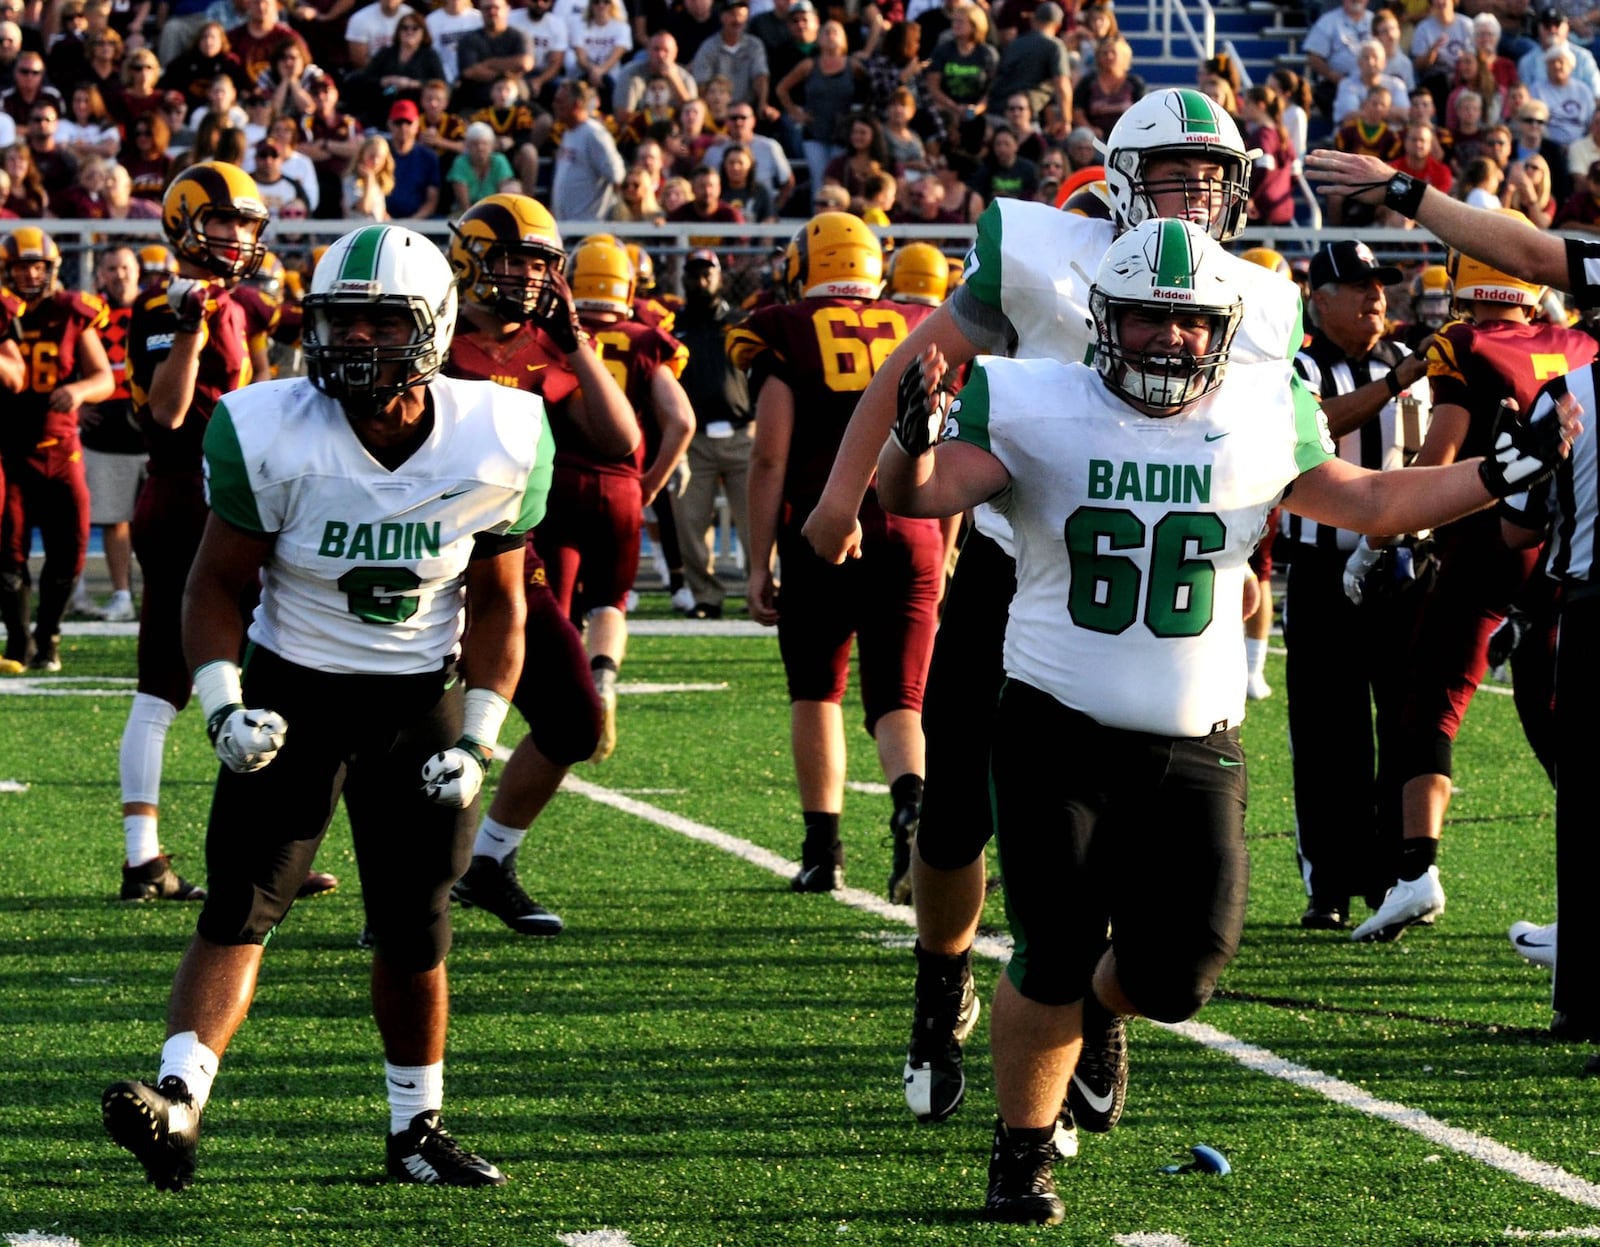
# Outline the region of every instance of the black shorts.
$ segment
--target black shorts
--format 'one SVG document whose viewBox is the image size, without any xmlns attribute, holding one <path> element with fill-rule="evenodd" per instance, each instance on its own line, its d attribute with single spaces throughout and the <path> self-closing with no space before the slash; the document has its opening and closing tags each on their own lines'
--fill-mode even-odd
<svg viewBox="0 0 1600 1247">
<path fill-rule="evenodd" d="M 200 936 L 219 945 L 261 944 L 287 913 L 327 830 L 342 792 L 349 815 L 368 924 L 390 964 L 405 972 L 422 973 L 442 962 L 450 946 L 449 890 L 468 865 L 478 805 L 460 811 L 436 804 L 423 795 L 421 769 L 427 758 L 460 738 L 463 689 L 452 666 L 438 672 L 408 676 L 331 675 L 301 667 L 259 648 L 251 650 L 244 674 L 244 703 L 277 711 L 287 723 L 284 747 L 267 767 L 244 775 L 220 769 L 207 832 L 208 895 L 197 923 Z"/>
<path fill-rule="evenodd" d="M 1004 677 L 1003 647 L 1010 605 L 1016 591 L 1016 562 L 994 540 L 973 529 L 963 543 L 936 636 L 922 709 L 922 722 L 926 743 L 926 785 L 916 847 L 924 862 L 939 870 L 957 870 L 975 861 L 993 835 L 989 774 L 993 727 Z"/>
<path fill-rule="evenodd" d="M 1210 996 L 1222 969 L 1238 951 L 1248 886 L 1248 856 L 1243 837 L 1247 771 L 1236 727 L 1201 738 L 1172 738 L 1109 728 L 1014 679 L 1003 690 L 995 728 L 992 768 L 998 842 L 1014 951 L 1007 973 L 1020 994 L 1043 1005 L 1070 1004 L 1086 995 L 1096 963 L 1106 947 L 1108 923 L 1123 990 L 1142 1015 L 1174 1023 L 1194 1015 Z"/>
</svg>

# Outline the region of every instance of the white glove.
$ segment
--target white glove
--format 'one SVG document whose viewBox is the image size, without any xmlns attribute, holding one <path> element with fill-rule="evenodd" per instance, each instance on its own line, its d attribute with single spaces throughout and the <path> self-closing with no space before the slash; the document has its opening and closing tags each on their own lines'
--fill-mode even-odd
<svg viewBox="0 0 1600 1247">
<path fill-rule="evenodd" d="M 423 791 L 428 798 L 438 804 L 454 808 L 464 808 L 472 804 L 482 788 L 487 771 L 487 761 L 475 744 L 464 739 L 453 746 L 430 757 L 422 767 Z"/>
<path fill-rule="evenodd" d="M 167 301 L 178 321 L 179 331 L 196 333 L 209 310 L 214 310 L 216 297 L 226 288 L 224 283 L 213 279 L 173 277 L 167 287 Z"/>
<path fill-rule="evenodd" d="M 208 726 L 217 756 L 231 770 L 237 773 L 253 772 L 268 765 L 282 746 L 286 732 L 286 721 L 279 713 L 264 709 L 247 709 L 240 705 L 223 710 Z"/>
<path fill-rule="evenodd" d="M 1355 605 L 1363 604 L 1363 583 L 1382 556 L 1382 550 L 1373 550 L 1363 538 L 1352 553 L 1346 563 L 1343 574 L 1343 586 L 1346 597 Z"/>
</svg>

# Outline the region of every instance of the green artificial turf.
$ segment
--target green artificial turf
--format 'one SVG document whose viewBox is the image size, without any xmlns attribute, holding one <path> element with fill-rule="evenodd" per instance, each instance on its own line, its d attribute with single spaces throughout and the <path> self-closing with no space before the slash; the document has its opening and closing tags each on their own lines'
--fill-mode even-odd
<svg viewBox="0 0 1600 1247">
<path fill-rule="evenodd" d="M 558 940 L 519 939 L 480 911 L 457 911 L 445 1118 L 462 1140 L 503 1166 L 512 1181 L 495 1191 L 444 1191 L 383 1182 L 383 1071 L 367 1003 L 360 890 L 341 818 L 318 861 L 344 880 L 339 892 L 298 906 L 270 945 L 253 1013 L 229 1052 L 206 1116 L 198 1184 L 183 1195 L 158 1194 L 101 1130 L 98 1102 L 108 1081 L 155 1075 L 168 982 L 194 918 L 193 906 L 119 904 L 117 750 L 133 662 L 132 639 L 68 637 L 62 676 L 10 688 L 115 687 L 101 696 L 21 696 L 0 685 L 0 778 L 29 785 L 0 795 L 0 1236 L 31 1232 L 92 1244 L 389 1243 L 659 1245 L 985 1243 L 1315 1245 L 1499 1244 L 1600 1223 L 1600 1208 L 1384 1121 L 1144 1021 L 1132 1024 L 1133 1082 L 1124 1122 L 1057 1171 L 1069 1218 L 1053 1230 L 992 1227 L 979 1221 L 994 1103 L 985 1018 L 969 1043 L 968 1104 L 950 1123 L 921 1128 L 906 1113 L 899 1080 L 910 1016 L 909 927 L 823 896 L 794 896 L 779 876 L 655 822 L 568 792 L 558 795 L 519 855 L 525 883 L 569 924 Z M 1302 932 L 1282 694 L 1250 708 L 1252 907 L 1243 950 L 1199 1022 L 1377 1096 L 1600 1185 L 1600 1081 L 1578 1078 L 1586 1052 L 1547 1039 L 1549 975 L 1516 959 L 1504 936 L 1511 920 L 1553 916 L 1552 793 L 1522 740 L 1510 698 L 1482 693 L 1467 718 L 1441 866 L 1450 906 L 1437 925 L 1385 946 L 1355 946 L 1340 932 Z M 790 858 L 800 849 L 783 680 L 774 637 L 635 636 L 623 682 L 726 683 L 727 690 L 624 696 L 617 754 L 577 777 Z M 162 837 L 184 873 L 203 878 L 203 830 L 214 764 L 192 707 L 168 737 Z M 852 792 L 843 822 L 850 884 L 878 894 L 889 870 L 888 797 Z M 1160 1173 L 1200 1142 L 1222 1149 L 1234 1166 L 1227 1178 Z M 882 781 L 856 706 L 847 706 L 852 781 Z M 978 960 L 979 992 L 988 1000 L 999 966 Z M 985 924 L 1004 932 L 998 896 Z"/>
</svg>

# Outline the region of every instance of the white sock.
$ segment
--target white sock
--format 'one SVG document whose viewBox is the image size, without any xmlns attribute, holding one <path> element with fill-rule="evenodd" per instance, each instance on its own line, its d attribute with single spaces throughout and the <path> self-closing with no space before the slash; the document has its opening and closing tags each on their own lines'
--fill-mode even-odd
<svg viewBox="0 0 1600 1247">
<path fill-rule="evenodd" d="M 149 862 L 160 855 L 157 817 L 152 815 L 125 815 L 123 819 L 125 838 L 125 858 L 128 866 L 137 867 Z"/>
<path fill-rule="evenodd" d="M 502 862 L 516 850 L 526 835 L 526 829 L 518 829 L 496 821 L 486 814 L 478 830 L 472 851 L 473 855 L 490 857 L 497 862 Z"/>
<path fill-rule="evenodd" d="M 1245 643 L 1247 662 L 1247 673 L 1253 675 L 1263 675 L 1268 651 L 1269 641 L 1263 638 L 1246 637 Z"/>
<path fill-rule="evenodd" d="M 203 1109 L 208 1101 L 220 1062 L 220 1056 L 198 1040 L 196 1031 L 187 1031 L 170 1036 L 161 1051 L 160 1078 L 174 1076 L 184 1080 L 198 1108 Z"/>
<path fill-rule="evenodd" d="M 178 710 L 164 699 L 143 693 L 135 693 L 119 751 L 122 803 L 159 804 L 165 738 Z"/>
<path fill-rule="evenodd" d="M 408 1128 L 418 1113 L 441 1109 L 443 1096 L 443 1062 L 422 1066 L 401 1066 L 385 1061 L 385 1081 L 391 1117 L 390 1134 L 399 1134 Z"/>
</svg>

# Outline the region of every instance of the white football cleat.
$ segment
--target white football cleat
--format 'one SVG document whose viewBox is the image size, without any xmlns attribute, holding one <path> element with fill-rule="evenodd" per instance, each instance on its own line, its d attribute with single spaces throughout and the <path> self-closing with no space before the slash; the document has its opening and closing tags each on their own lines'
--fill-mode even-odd
<svg viewBox="0 0 1600 1247">
<path fill-rule="evenodd" d="M 1516 952 L 1530 963 L 1553 970 L 1556 957 L 1558 923 L 1554 922 L 1542 926 L 1525 921 L 1518 921 L 1509 928 L 1509 937 Z"/>
<path fill-rule="evenodd" d="M 1417 879 L 1399 881 L 1389 889 L 1383 902 L 1375 913 L 1356 928 L 1351 937 L 1354 942 L 1388 942 L 1399 938 L 1407 926 L 1419 923 L 1428 923 L 1445 909 L 1445 895 L 1439 880 L 1438 868 L 1435 864 Z"/>
</svg>

